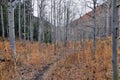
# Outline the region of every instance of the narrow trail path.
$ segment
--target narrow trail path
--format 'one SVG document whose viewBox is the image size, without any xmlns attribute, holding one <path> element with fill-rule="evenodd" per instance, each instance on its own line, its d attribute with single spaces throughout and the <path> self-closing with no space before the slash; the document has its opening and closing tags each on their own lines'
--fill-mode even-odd
<svg viewBox="0 0 120 80">
<path fill-rule="evenodd" d="M 54 63 L 57 63 L 60 59 L 61 61 L 61 57 L 55 56 L 54 60 L 50 63 L 45 66 L 44 68 L 43 66 L 43 69 L 39 71 L 39 72 L 35 77 L 33 80 L 44 80 L 44 78 L 46 74 L 49 70 L 50 69 L 56 64 Z"/>
<path fill-rule="evenodd" d="M 71 50 L 73 51 L 68 51 L 62 52 L 64 51 L 60 52 L 63 54 L 54 56 L 53 61 L 45 66 L 45 67 L 42 68 L 44 69 L 37 71 L 39 72 L 35 77 L 33 80 L 44 80 L 44 78 L 45 78 L 49 75 L 47 75 L 49 70 L 51 69 L 55 69 L 54 68 L 57 62 L 66 58 L 65 56 L 69 54 L 67 53 L 71 54 L 69 53 L 75 53 L 77 51 Z"/>
<path fill-rule="evenodd" d="M 50 66 L 54 65 L 52 64 L 54 63 L 51 63 L 49 64 L 44 67 L 43 68 L 43 69 L 39 71 L 39 74 L 37 74 L 34 80 L 43 80 L 44 73 L 49 70 Z"/>
</svg>

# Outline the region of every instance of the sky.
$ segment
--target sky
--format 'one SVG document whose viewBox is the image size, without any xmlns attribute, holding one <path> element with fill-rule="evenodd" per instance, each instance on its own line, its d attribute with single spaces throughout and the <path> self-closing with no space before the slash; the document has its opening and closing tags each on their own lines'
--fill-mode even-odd
<svg viewBox="0 0 120 80">
<path fill-rule="evenodd" d="M 37 5 L 37 0 L 34 0 L 34 16 L 38 17 L 36 16 L 38 16 L 37 8 L 38 10 Z"/>
<path fill-rule="evenodd" d="M 85 5 L 84 0 L 72 0 L 76 5 L 74 5 L 74 12 L 78 14 L 74 14 L 76 15 L 75 18 L 78 18 L 80 14 L 84 14 L 90 11 L 91 9 L 87 7 L 85 7 Z M 34 16 L 36 16 L 37 18 L 38 14 L 37 1 L 38 0 L 34 0 Z M 102 0 L 98 0 L 98 2 L 100 5 L 103 1 Z M 49 11 L 49 7 L 47 7 L 47 11 L 45 12 L 48 12 Z M 85 0 L 88 1 L 93 1 L 91 0 Z M 51 0 L 48 0 L 48 4 L 49 2 Z M 71 0 L 69 0 L 67 0 L 69 1 Z"/>
</svg>

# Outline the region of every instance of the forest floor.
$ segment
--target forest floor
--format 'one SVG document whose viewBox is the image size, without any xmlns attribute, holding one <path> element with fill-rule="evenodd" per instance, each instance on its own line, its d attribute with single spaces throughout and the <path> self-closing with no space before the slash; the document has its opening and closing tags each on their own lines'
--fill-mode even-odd
<svg viewBox="0 0 120 80">
<path fill-rule="evenodd" d="M 10 47 L 9 43 L 7 40 L 4 42 L 0 41 L 0 80 L 112 80 L 112 57 L 111 40 L 109 40 L 109 42 L 104 41 L 106 40 L 101 40 L 97 41 L 97 46 L 95 55 L 93 54 L 92 43 L 91 41 L 86 41 L 83 43 L 82 44 L 79 42 L 73 43 L 75 42 L 69 42 L 67 46 L 65 47 L 60 43 L 55 46 L 57 46 L 56 51 L 56 55 L 54 55 L 54 46 L 51 44 L 41 44 L 39 48 L 38 49 L 38 44 L 39 43 L 35 42 L 32 44 L 28 42 L 26 42 L 26 46 L 21 43 L 18 41 L 16 41 L 17 53 L 16 64 L 15 64 Z M 120 56 L 120 49 L 118 53 L 119 58 Z M 120 69 L 120 64 L 119 67 Z"/>
</svg>

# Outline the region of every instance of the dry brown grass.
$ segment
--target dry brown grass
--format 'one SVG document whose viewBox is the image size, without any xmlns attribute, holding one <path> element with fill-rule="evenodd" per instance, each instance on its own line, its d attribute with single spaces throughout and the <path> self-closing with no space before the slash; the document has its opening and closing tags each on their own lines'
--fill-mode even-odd
<svg viewBox="0 0 120 80">
<path fill-rule="evenodd" d="M 57 44 L 57 53 L 59 57 L 61 53 L 62 55 L 64 57 L 54 63 L 50 68 L 47 73 L 44 74 L 45 78 L 45 80 L 111 80 L 112 66 L 111 68 L 112 63 L 111 58 L 112 58 L 111 51 L 112 53 L 111 47 L 111 41 L 109 41 L 110 44 L 107 44 L 106 41 L 102 40 L 101 41 L 97 41 L 97 46 L 96 50 L 95 59 L 93 59 L 92 50 L 92 43 L 91 41 L 87 41 L 80 45 L 80 42 L 76 42 L 76 44 L 75 44 L 72 42 L 69 43 L 65 49 L 61 44 Z M 34 42 L 34 44 L 27 42 L 25 46 L 19 43 L 19 41 L 16 42 L 17 48 L 17 65 L 14 64 L 14 61 L 11 55 L 12 55 L 12 53 L 10 49 L 9 42 L 7 41 L 3 42 L 0 42 L 0 59 L 1 57 L 5 59 L 5 62 L 0 62 L 0 80 L 13 80 L 11 79 L 18 80 L 22 79 L 21 80 L 25 79 L 30 80 L 34 79 L 33 76 L 34 78 L 36 73 L 37 75 L 37 71 L 42 70 L 43 67 L 50 63 L 52 63 L 54 57 L 53 52 L 54 54 L 54 49 L 53 45 L 49 44 L 41 44 L 40 49 L 38 49 L 38 43 L 36 42 Z"/>
<path fill-rule="evenodd" d="M 29 80 L 29 77 L 33 76 L 37 73 L 33 73 L 33 75 L 29 76 L 31 75 L 28 75 L 32 73 L 33 70 L 33 72 L 38 71 L 41 69 L 42 69 L 42 67 L 48 64 L 52 60 L 53 52 L 53 46 L 51 45 L 48 46 L 44 44 L 41 45 L 40 49 L 38 49 L 38 43 L 36 42 L 33 43 L 35 44 L 32 44 L 28 42 L 26 44 L 26 46 L 25 46 L 18 41 L 16 42 L 17 52 L 17 62 L 15 66 L 13 58 L 12 55 L 12 53 L 10 49 L 9 42 L 7 41 L 3 42 L 5 43 L 1 42 L 0 43 L 0 58 L 4 58 L 5 59 L 5 63 L 4 61 L 2 62 L 0 62 L 0 80 L 12 80 L 12 79 L 16 80 L 20 80 L 20 78 L 22 79 L 24 78 L 24 74 L 22 73 L 26 73 L 25 76 L 26 77 L 28 77 L 28 80 Z M 29 71 L 30 69 L 31 73 L 27 72 L 28 71 Z"/>
<path fill-rule="evenodd" d="M 95 59 L 93 59 L 92 50 L 92 43 L 88 41 L 84 43 L 84 47 L 81 51 L 80 49 L 79 51 L 72 54 L 69 54 L 67 55 L 65 60 L 61 60 L 56 63 L 57 65 L 53 66 L 56 68 L 52 70 L 50 70 L 51 72 L 47 75 L 49 75 L 48 78 L 44 78 L 47 80 L 112 80 L 112 62 L 111 57 L 112 59 L 111 51 L 112 53 L 111 44 L 111 40 L 109 44 L 104 41 L 97 41 L 97 46 L 96 50 Z"/>
</svg>

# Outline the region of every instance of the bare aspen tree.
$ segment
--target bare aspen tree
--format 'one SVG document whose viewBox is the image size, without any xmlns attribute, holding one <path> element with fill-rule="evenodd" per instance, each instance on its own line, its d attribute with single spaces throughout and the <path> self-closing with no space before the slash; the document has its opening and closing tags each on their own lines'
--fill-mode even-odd
<svg viewBox="0 0 120 80">
<path fill-rule="evenodd" d="M 40 16 L 40 23 L 42 30 L 42 42 L 44 42 L 44 28 L 43 30 L 44 26 L 44 1 L 46 0 L 41 0 L 41 6 L 40 13 L 41 11 Z"/>
<path fill-rule="evenodd" d="M 60 23 L 60 19 L 61 13 L 60 15 L 60 10 L 61 6 L 60 8 L 61 4 L 61 0 L 59 0 L 55 3 L 57 4 L 56 7 L 56 42 L 57 44 L 60 40 L 60 33 L 59 35 L 60 29 L 60 25 L 61 27 Z"/>
<path fill-rule="evenodd" d="M 96 36 L 97 32 L 96 34 L 97 27 L 96 22 L 97 22 L 96 17 L 96 11 L 97 1 L 99 0 L 92 0 L 93 3 L 90 2 L 92 1 L 87 1 L 85 0 L 85 3 L 87 6 L 88 7 L 91 9 L 92 9 L 93 13 L 93 33 L 94 31 L 93 36 L 93 60 L 95 58 L 96 46 Z M 88 2 L 93 5 L 93 7 L 87 4 L 87 2 Z"/>
<path fill-rule="evenodd" d="M 92 9 L 93 11 L 93 33 L 94 31 L 93 36 L 93 58 L 95 56 L 96 48 L 96 32 L 97 28 L 96 23 L 96 10 L 97 0 L 92 0 L 93 4 L 93 7 L 92 7 L 88 5 L 88 7 Z"/>
<path fill-rule="evenodd" d="M 33 42 L 33 12 L 32 14 L 33 10 L 32 5 L 32 0 L 30 0 L 30 41 Z M 34 5 L 33 4 L 33 6 L 34 6 Z"/>
<path fill-rule="evenodd" d="M 56 55 L 56 0 L 53 0 L 53 23 L 54 25 L 53 30 L 53 34 L 54 38 L 53 36 L 54 48 L 54 55 Z"/>
<path fill-rule="evenodd" d="M 58 0 L 56 7 L 56 44 L 57 44 L 60 36 L 58 36 L 58 35 L 59 29 L 58 31 L 59 27 L 59 15 L 60 17 L 59 12 L 59 6 L 60 4 Z"/>
<path fill-rule="evenodd" d="M 40 24 L 41 26 L 40 21 L 41 23 L 40 17 L 41 13 L 40 12 L 40 7 L 39 0 L 37 0 L 38 10 L 39 23 L 39 27 L 38 34 L 38 42 L 40 46 L 41 40 L 41 27 Z"/>
<path fill-rule="evenodd" d="M 53 24 L 53 0 L 51 0 L 51 24 Z M 51 39 L 52 43 L 54 43 L 53 38 L 54 38 L 53 33 L 53 25 L 51 25 Z"/>
<path fill-rule="evenodd" d="M 43 31 L 44 23 L 43 25 L 43 21 L 44 11 L 43 13 L 44 7 L 44 0 L 41 0 L 40 4 L 38 4 L 39 8 L 39 13 L 40 11 L 39 16 L 39 24 L 38 37 L 38 42 L 40 45 L 42 38 L 41 40 L 41 35 Z M 38 1 L 38 3 L 39 3 L 39 2 Z M 44 33 L 43 34 L 44 36 Z"/>
<path fill-rule="evenodd" d="M 66 2 L 64 0 L 64 26 L 66 26 Z M 67 43 L 66 45 L 66 33 L 65 35 L 66 31 L 66 27 L 63 28 L 65 28 L 64 31 L 64 45 L 66 48 Z"/>
<path fill-rule="evenodd" d="M 26 5 L 25 0 L 24 1 L 24 46 L 26 43 L 26 8 L 25 3 Z"/>
<path fill-rule="evenodd" d="M 5 34 L 4 27 L 4 23 L 3 12 L 3 8 L 1 4 L 1 17 L 2 29 L 2 38 L 4 42 L 5 38 Z"/>
<path fill-rule="evenodd" d="M 58 34 L 57 32 L 58 35 L 57 35 L 59 39 L 58 38 L 59 42 L 61 42 L 61 38 L 62 34 L 61 30 L 62 26 L 61 28 L 62 24 L 62 20 L 61 22 L 62 18 L 62 14 L 63 16 L 62 11 L 62 0 L 59 0 L 58 5 L 57 15 L 58 17 L 58 30 L 57 28 L 58 32 L 57 30 Z"/>
<path fill-rule="evenodd" d="M 31 6 L 31 0 L 24 0 L 24 6 L 23 4 L 24 8 L 24 36 L 25 40 L 24 38 L 24 44 L 26 44 L 26 38 L 29 42 L 30 40 L 30 22 L 29 24 L 30 20 L 30 12 L 31 8 L 30 10 Z"/>
<path fill-rule="evenodd" d="M 110 8 L 111 0 L 107 0 L 106 5 L 107 11 L 106 16 L 107 14 L 107 18 L 106 21 L 107 23 L 106 26 L 107 24 L 106 29 L 106 37 L 108 38 L 109 37 L 109 33 L 110 23 Z"/>
<path fill-rule="evenodd" d="M 42 10 L 41 8 L 42 12 L 41 18 L 42 24 L 41 28 L 42 26 L 42 42 L 44 43 L 45 38 L 44 33 L 45 33 L 44 30 L 45 32 L 44 27 L 44 21 L 46 20 L 45 17 L 45 3 L 46 5 L 45 0 L 43 0 L 42 6 Z"/>
<path fill-rule="evenodd" d="M 108 40 L 109 35 L 110 31 L 109 33 L 110 25 L 110 8 L 112 0 L 103 0 L 105 4 L 106 12 L 106 39 Z"/>
<path fill-rule="evenodd" d="M 94 21 L 94 39 L 93 46 L 94 52 L 93 50 L 94 55 L 92 56 L 95 56 L 96 46 L 96 26 L 97 28 L 96 23 L 96 8 L 97 0 L 93 0 L 93 9 L 94 17 L 93 15 Z"/>
<path fill-rule="evenodd" d="M 69 18 L 69 10 L 70 2 L 67 2 L 66 11 L 66 20 L 65 33 L 65 47 L 67 44 L 68 36 L 67 33 L 68 35 L 68 30 Z"/>
<path fill-rule="evenodd" d="M 112 61 L 113 75 L 112 80 L 119 80 L 118 77 L 119 76 L 118 73 L 118 53 L 117 46 L 117 42 L 118 32 L 117 34 L 118 30 L 117 17 L 117 0 L 112 0 L 113 2 L 112 6 L 113 6 L 112 20 L 112 27 L 113 31 L 112 36 Z"/>
<path fill-rule="evenodd" d="M 14 8 L 16 1 L 12 2 L 11 0 L 9 3 L 8 1 L 8 19 L 9 33 L 9 38 L 11 49 L 14 54 L 14 59 L 16 59 L 16 46 L 15 39 L 15 35 L 14 22 Z"/>
<path fill-rule="evenodd" d="M 19 19 L 18 21 L 19 25 L 19 38 L 20 42 L 22 42 L 21 29 L 21 0 L 19 0 L 19 11 L 18 12 L 19 16 L 18 20 Z"/>
</svg>

